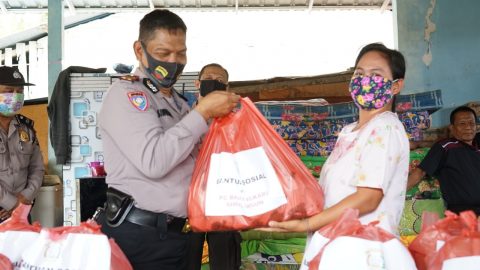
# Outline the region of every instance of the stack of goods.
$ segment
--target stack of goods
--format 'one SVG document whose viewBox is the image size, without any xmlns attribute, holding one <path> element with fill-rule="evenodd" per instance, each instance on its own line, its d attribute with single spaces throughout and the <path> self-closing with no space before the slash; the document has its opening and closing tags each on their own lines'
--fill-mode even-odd
<svg viewBox="0 0 480 270">
<path fill-rule="evenodd" d="M 314 101 L 290 102 L 257 102 L 256 105 L 274 128 L 298 156 L 321 156 L 325 157 L 329 155 L 333 149 L 338 134 L 344 126 L 357 120 L 357 109 L 353 103 L 342 103 L 330 105 L 323 101 L 313 100 Z"/>
<path fill-rule="evenodd" d="M 279 101 L 257 102 L 256 105 L 274 128 L 294 151 L 298 156 L 328 156 L 333 149 L 338 134 L 344 126 L 349 124 L 357 120 L 358 110 L 353 102 L 333 104 L 329 104 L 316 99 L 305 101 L 288 101 L 290 102 Z M 442 107 L 441 90 L 436 90 L 427 92 L 398 96 L 396 102 L 396 110 L 400 119 L 404 125 L 410 140 L 416 142 L 424 140 L 424 133 L 428 131 L 431 125 L 430 114 Z"/>
<path fill-rule="evenodd" d="M 399 118 L 402 122 L 411 141 L 420 141 L 424 140 L 424 132 L 429 129 L 431 124 L 430 115 L 443 106 L 440 90 L 419 93 L 406 95 L 399 95 L 396 100 L 396 107 L 395 109 L 399 116 Z"/>
</svg>

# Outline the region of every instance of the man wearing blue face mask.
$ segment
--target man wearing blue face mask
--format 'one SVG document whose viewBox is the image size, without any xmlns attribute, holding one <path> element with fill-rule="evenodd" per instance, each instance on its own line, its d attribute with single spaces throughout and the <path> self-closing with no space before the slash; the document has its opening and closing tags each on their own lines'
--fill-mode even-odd
<svg viewBox="0 0 480 270">
<path fill-rule="evenodd" d="M 106 181 L 108 185 L 106 210 L 98 215 L 98 220 L 104 233 L 114 238 L 128 258 L 134 269 L 139 270 L 146 269 L 181 270 L 186 268 L 190 237 L 187 220 L 187 196 L 201 137 L 208 129 L 207 121 L 211 118 L 220 117 L 230 112 L 238 104 L 239 96 L 223 91 L 213 92 L 201 100 L 192 111 L 189 107 L 185 98 L 172 88 L 187 62 L 186 50 L 186 26 L 179 16 L 167 10 L 155 10 L 145 15 L 140 22 L 140 31 L 138 39 L 133 45 L 134 52 L 139 62 L 139 66 L 133 76 L 125 76 L 113 84 L 105 96 L 99 118 L 107 174 Z"/>
<path fill-rule="evenodd" d="M 44 168 L 43 161 L 35 131 L 33 128 L 33 121 L 17 113 L 23 106 L 24 97 L 23 90 L 23 86 L 34 85 L 25 82 L 24 77 L 17 69 L 12 67 L 2 66 L 0 69 L 0 222 L 10 217 L 13 210 L 21 204 L 32 204 L 33 199 L 35 198 L 41 186 L 44 174 Z"/>
</svg>

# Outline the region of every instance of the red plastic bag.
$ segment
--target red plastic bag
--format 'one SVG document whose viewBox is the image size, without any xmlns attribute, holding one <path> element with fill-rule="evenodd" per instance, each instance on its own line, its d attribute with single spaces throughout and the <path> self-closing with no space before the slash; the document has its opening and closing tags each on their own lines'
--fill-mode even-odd
<svg viewBox="0 0 480 270">
<path fill-rule="evenodd" d="M 188 213 L 190 224 L 195 231 L 243 230 L 260 227 L 266 227 L 270 220 L 283 221 L 293 219 L 299 219 L 319 213 L 323 208 L 324 197 L 320 186 L 302 162 L 277 133 L 249 99 L 243 97 L 240 110 L 222 118 L 214 120 L 202 146 L 196 163 L 188 198 Z"/>
<path fill-rule="evenodd" d="M 28 215 L 31 209 L 31 205 L 20 204 L 12 213 L 11 217 L 6 220 L 0 224 L 0 232 L 11 231 L 27 231 L 38 232 L 42 229 L 38 222 L 35 222 L 31 225 L 28 221 Z"/>
<path fill-rule="evenodd" d="M 13 270 L 13 265 L 9 259 L 9 258 L 2 254 L 0 254 L 0 269 L 5 270 Z"/>
<path fill-rule="evenodd" d="M 440 243 L 446 243 L 451 239 L 469 232 L 474 232 L 478 231 L 478 223 L 475 214 L 471 211 L 466 211 L 457 215 L 449 211 L 445 211 L 445 218 L 438 221 L 434 224 L 422 230 L 412 243 L 408 247 L 415 260 L 418 270 L 430 270 L 430 262 L 438 259 L 434 259 L 437 252 L 437 245 Z"/>
<path fill-rule="evenodd" d="M 78 226 L 71 226 L 57 227 L 48 229 L 50 239 L 57 241 L 66 238 L 68 234 L 90 234 L 103 235 L 100 229 L 102 227 L 92 220 L 88 220 L 87 222 L 83 222 Z M 123 252 L 113 239 L 109 239 L 108 241 L 110 248 L 110 270 L 133 270 L 132 266 Z"/>
<path fill-rule="evenodd" d="M 345 210 L 341 217 L 335 221 L 325 226 L 318 231 L 323 237 L 328 239 L 328 242 L 324 245 L 316 256 L 312 260 L 308 262 L 309 270 L 317 270 L 321 260 L 325 248 L 339 237 L 343 236 L 347 236 L 382 242 L 386 242 L 395 238 L 395 236 L 388 232 L 380 228 L 375 226 L 379 222 L 373 222 L 367 225 L 363 225 L 359 220 L 359 210 L 350 208 Z"/>
<path fill-rule="evenodd" d="M 444 262 L 450 259 L 457 258 L 462 258 L 474 256 L 480 256 L 480 232 L 468 232 L 464 231 L 460 236 L 453 237 L 444 244 L 439 250 L 428 257 L 427 268 L 429 270 L 442 270 L 444 266 Z M 479 264 L 472 266 L 470 265 L 471 268 L 463 268 L 459 270 L 475 270 L 480 268 Z M 451 265 L 449 269 L 460 269 Z M 477 258 L 477 262 L 479 261 Z"/>
<path fill-rule="evenodd" d="M 39 251 L 34 248 L 29 248 L 39 243 L 36 241 L 42 241 L 42 235 L 47 234 L 49 239 L 53 240 L 52 243 L 67 238 L 69 234 L 86 234 L 103 235 L 98 224 L 94 221 L 83 222 L 78 226 L 68 226 L 42 229 L 39 223 L 35 221 L 34 225 L 30 225 L 27 218 L 30 211 L 31 206 L 22 204 L 14 210 L 11 217 L 1 224 L 0 225 L 0 232 L 15 231 L 23 231 L 19 234 L 25 235 L 24 231 L 37 233 L 40 232 L 40 236 L 33 241 L 28 242 L 25 249 L 20 249 L 20 253 L 10 259 L 14 262 L 18 263 L 17 259 L 28 257 L 28 253 Z M 109 242 L 105 244 L 110 250 L 110 270 L 131 270 L 133 269 L 130 263 L 117 244 L 111 239 L 104 239 Z M 3 268 L 1 257 L 0 258 L 0 269 L 9 269 L 7 268 Z M 70 247 L 73 251 L 75 247 Z M 18 242 L 14 245 L 19 246 Z M 9 249 L 11 247 L 5 246 Z"/>
</svg>

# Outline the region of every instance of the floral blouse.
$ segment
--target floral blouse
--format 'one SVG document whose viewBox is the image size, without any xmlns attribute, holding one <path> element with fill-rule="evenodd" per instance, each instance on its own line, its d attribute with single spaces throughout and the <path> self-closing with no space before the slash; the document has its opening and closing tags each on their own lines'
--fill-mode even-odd
<svg viewBox="0 0 480 270">
<path fill-rule="evenodd" d="M 356 191 L 357 187 L 364 187 L 381 189 L 383 193 L 383 198 L 376 210 L 361 217 L 361 222 L 365 224 L 376 220 L 380 221 L 379 226 L 398 236 L 398 226 L 404 206 L 407 181 L 408 177 L 409 145 L 407 135 L 402 124 L 395 113 L 389 112 L 383 112 L 372 119 L 361 128 L 352 132 L 358 122 L 350 124 L 343 128 L 339 135 L 334 149 L 322 169 L 320 179 L 325 195 L 325 207 L 327 208 L 339 202 Z"/>
</svg>

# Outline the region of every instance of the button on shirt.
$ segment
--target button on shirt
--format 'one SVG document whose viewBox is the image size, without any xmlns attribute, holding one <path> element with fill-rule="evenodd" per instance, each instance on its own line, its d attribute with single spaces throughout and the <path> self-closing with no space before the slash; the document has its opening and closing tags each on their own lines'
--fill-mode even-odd
<svg viewBox="0 0 480 270">
<path fill-rule="evenodd" d="M 120 80 L 112 84 L 105 97 L 99 116 L 105 163 L 107 174 L 106 181 L 108 185 L 130 195 L 134 198 L 137 207 L 149 211 L 168 214 L 178 217 L 187 217 L 187 197 L 198 149 L 198 143 L 201 136 L 207 131 L 208 127 L 203 117 L 197 112 L 190 109 L 187 103 L 173 90 L 171 101 L 161 92 L 153 93 L 144 85 L 143 79 L 147 76 L 138 68 L 134 75 L 139 76 L 139 80 Z"/>
<path fill-rule="evenodd" d="M 43 160 L 40 149 L 33 130 L 25 125 L 18 122 L 16 118 L 13 118 L 10 123 L 8 133 L 4 130 L 0 128 L 0 207 L 10 210 L 14 207 L 17 202 L 17 194 L 20 193 L 27 199 L 31 201 L 35 198 L 42 184 L 44 173 L 44 167 Z"/>
</svg>

